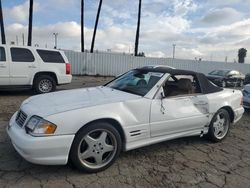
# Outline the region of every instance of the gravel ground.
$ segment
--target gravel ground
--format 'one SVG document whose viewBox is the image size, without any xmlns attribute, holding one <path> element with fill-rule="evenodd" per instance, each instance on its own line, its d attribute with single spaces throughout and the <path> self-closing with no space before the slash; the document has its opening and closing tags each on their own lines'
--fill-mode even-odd
<svg viewBox="0 0 250 188">
<path fill-rule="evenodd" d="M 199 187 L 203 188 L 224 187 L 241 188 L 250 187 L 250 111 L 246 112 L 241 120 L 235 125 L 231 127 L 231 131 L 227 138 L 221 143 L 214 144 L 202 138 L 196 137 L 192 137 L 165 142 L 124 153 L 122 153 L 114 165 L 105 171 L 95 174 L 88 174 L 80 173 L 70 165 L 62 166 L 44 166 L 34 165 L 22 159 L 15 151 L 10 142 L 5 131 L 8 121 L 11 116 L 19 107 L 23 100 L 32 95 L 31 91 L 19 91 L 17 92 L 0 92 L 0 188 L 5 187 L 20 187 L 24 188 L 33 187 L 47 188 L 52 187 L 68 188 L 89 187 L 174 187 Z M 72 85 L 61 86 L 59 90 L 100 85 L 111 79 L 106 77 L 74 77 Z"/>
</svg>

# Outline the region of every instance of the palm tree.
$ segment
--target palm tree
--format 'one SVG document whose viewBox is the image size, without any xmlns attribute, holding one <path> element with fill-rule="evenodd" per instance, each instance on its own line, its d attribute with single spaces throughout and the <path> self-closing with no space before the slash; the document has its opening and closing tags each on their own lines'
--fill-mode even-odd
<svg viewBox="0 0 250 188">
<path fill-rule="evenodd" d="M 136 33 L 135 44 L 134 55 L 137 56 L 138 54 L 138 50 L 139 40 L 140 30 L 140 26 L 141 12 L 141 1 L 143 0 L 139 0 L 138 16 L 137 29 Z"/>
<path fill-rule="evenodd" d="M 94 31 L 93 34 L 91 46 L 90 53 L 93 53 L 94 49 L 95 41 L 96 32 L 98 24 L 100 13 L 102 4 L 102 0 L 100 0 L 99 3 L 99 5 L 96 18 Z"/>
<path fill-rule="evenodd" d="M 81 0 L 81 52 L 84 52 L 84 0 Z"/>
<path fill-rule="evenodd" d="M 5 32 L 4 27 L 3 17 L 2 6 L 1 0 L 0 1 L 0 20 L 1 24 L 0 22 L 1 28 L 1 34 L 2 44 L 6 44 Z"/>
<path fill-rule="evenodd" d="M 32 44 L 32 28 L 33 14 L 33 0 L 30 0 L 29 11 L 29 19 L 28 34 L 28 46 L 31 46 Z"/>
</svg>

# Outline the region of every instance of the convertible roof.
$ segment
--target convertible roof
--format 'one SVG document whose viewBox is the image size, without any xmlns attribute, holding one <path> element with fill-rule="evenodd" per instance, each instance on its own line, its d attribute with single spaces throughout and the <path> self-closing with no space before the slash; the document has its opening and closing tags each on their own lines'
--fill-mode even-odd
<svg viewBox="0 0 250 188">
<path fill-rule="evenodd" d="M 149 72 L 154 72 L 167 73 L 173 75 L 191 75 L 196 76 L 197 80 L 198 79 L 202 93 L 206 94 L 218 92 L 223 90 L 223 88 L 221 88 L 215 85 L 208 80 L 206 76 L 202 73 L 195 72 L 193 71 L 177 69 L 169 68 L 171 67 L 158 66 L 152 67 L 148 66 L 146 67 L 139 68 L 136 70 L 139 70 Z"/>
</svg>

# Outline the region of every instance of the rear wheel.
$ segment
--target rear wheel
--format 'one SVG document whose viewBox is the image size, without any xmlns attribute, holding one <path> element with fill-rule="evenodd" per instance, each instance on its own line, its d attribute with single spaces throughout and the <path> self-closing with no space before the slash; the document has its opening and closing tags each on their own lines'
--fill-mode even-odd
<svg viewBox="0 0 250 188">
<path fill-rule="evenodd" d="M 224 109 L 220 109 L 213 117 L 209 127 L 208 138 L 213 141 L 216 142 L 218 142 L 224 139 L 227 135 L 229 131 L 230 123 L 230 117 L 228 111 L 227 111 Z"/>
<path fill-rule="evenodd" d="M 83 171 L 92 173 L 97 172 L 104 170 L 113 164 L 121 152 L 122 144 L 121 138 L 118 131 L 111 125 L 107 123 L 103 122 L 99 122 L 94 124 L 91 124 L 85 128 L 84 126 L 76 136 L 73 142 L 70 153 L 70 159 L 74 166 L 80 170 Z"/>
<path fill-rule="evenodd" d="M 48 93 L 54 91 L 55 91 L 56 87 L 56 82 L 53 77 L 52 77 L 48 75 L 42 75 L 40 76 L 35 79 L 34 86 L 35 92 L 39 94 Z"/>
</svg>

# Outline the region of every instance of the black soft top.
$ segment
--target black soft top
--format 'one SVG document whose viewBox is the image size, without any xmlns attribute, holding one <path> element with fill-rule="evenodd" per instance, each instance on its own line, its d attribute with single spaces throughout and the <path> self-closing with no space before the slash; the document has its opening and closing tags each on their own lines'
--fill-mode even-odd
<svg viewBox="0 0 250 188">
<path fill-rule="evenodd" d="M 176 69 L 165 67 L 144 67 L 142 68 L 138 68 L 137 70 L 148 72 L 154 72 L 167 73 L 173 75 L 190 75 L 195 76 L 198 80 L 200 85 L 201 91 L 203 94 L 207 94 L 212 93 L 219 92 L 223 90 L 223 88 L 217 86 L 210 82 L 207 78 L 203 73 L 200 73 L 192 71 L 186 70 Z"/>
</svg>

